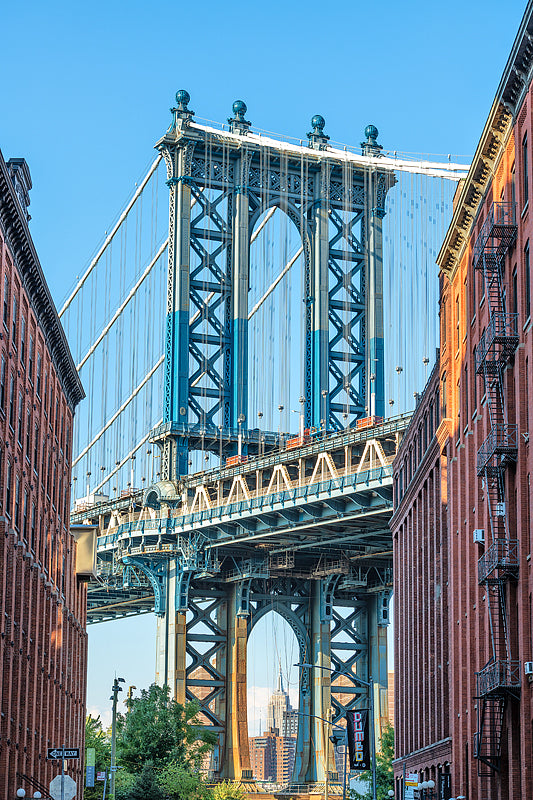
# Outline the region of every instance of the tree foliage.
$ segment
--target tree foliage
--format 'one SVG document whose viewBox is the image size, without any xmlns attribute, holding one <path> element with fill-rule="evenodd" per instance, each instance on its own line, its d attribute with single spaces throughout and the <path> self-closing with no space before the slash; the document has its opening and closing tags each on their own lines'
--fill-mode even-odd
<svg viewBox="0 0 533 800">
<path fill-rule="evenodd" d="M 388 791 L 393 788 L 393 768 L 392 763 L 394 756 L 394 730 L 392 725 L 388 724 L 383 728 L 380 749 L 376 754 L 376 792 L 377 800 L 388 800 Z M 372 800 L 372 771 L 367 771 L 360 774 L 360 780 L 366 782 L 368 786 L 367 791 L 363 794 L 352 790 L 351 794 L 352 800 Z"/>
<path fill-rule="evenodd" d="M 169 800 L 211 800 L 212 794 L 209 788 L 205 785 L 198 772 L 193 772 L 177 762 L 174 761 L 167 764 L 161 771 L 158 776 L 158 783 Z"/>
<path fill-rule="evenodd" d="M 216 737 L 211 733 L 201 729 L 197 724 L 198 704 L 190 703 L 183 706 L 170 698 L 169 688 L 152 684 L 148 689 L 142 690 L 140 696 L 129 701 L 127 714 L 119 717 L 117 724 L 117 762 L 132 773 L 139 773 L 146 762 L 150 762 L 158 773 L 162 767 L 176 761 L 185 768 L 193 771 L 197 770 L 203 757 L 215 743 Z"/>
<path fill-rule="evenodd" d="M 140 772 L 134 781 L 130 789 L 123 793 L 121 793 L 124 800 L 166 800 L 166 796 L 159 784 L 153 766 L 150 762 L 145 762 Z"/>
<path fill-rule="evenodd" d="M 224 782 L 217 784 L 212 791 L 213 800 L 245 800 L 246 794 L 242 786 L 225 780 Z"/>
<path fill-rule="evenodd" d="M 110 752 L 111 750 L 110 739 L 104 730 L 101 721 L 100 716 L 94 717 L 90 715 L 86 716 L 85 738 L 85 744 L 86 748 L 95 748 L 95 772 L 108 770 L 110 763 Z M 96 785 L 94 788 L 88 787 L 84 789 L 84 796 L 85 800 L 100 800 L 102 793 L 101 785 Z"/>
</svg>

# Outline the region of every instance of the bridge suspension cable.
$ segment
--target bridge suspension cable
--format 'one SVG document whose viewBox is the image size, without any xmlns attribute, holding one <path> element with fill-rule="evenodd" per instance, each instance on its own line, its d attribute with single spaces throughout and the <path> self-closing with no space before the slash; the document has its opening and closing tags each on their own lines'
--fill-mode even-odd
<svg viewBox="0 0 533 800">
<path fill-rule="evenodd" d="M 122 213 L 111 231 L 106 237 L 101 247 L 89 265 L 86 271 L 72 292 L 67 299 L 59 312 L 60 319 L 69 307 L 73 300 L 84 285 L 87 279 L 94 269 L 119 230 L 122 224 L 141 195 L 153 174 L 161 162 L 162 156 L 158 155 L 152 164 L 148 172 L 135 192 L 132 198 Z"/>
</svg>

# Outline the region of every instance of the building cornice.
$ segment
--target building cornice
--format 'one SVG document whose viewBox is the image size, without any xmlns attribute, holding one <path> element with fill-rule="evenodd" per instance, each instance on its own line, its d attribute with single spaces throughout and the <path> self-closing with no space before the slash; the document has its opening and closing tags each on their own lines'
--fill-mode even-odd
<svg viewBox="0 0 533 800">
<path fill-rule="evenodd" d="M 455 202 L 453 216 L 442 246 L 437 257 L 437 264 L 451 281 L 462 259 L 469 241 L 473 226 L 481 205 L 491 184 L 496 169 L 511 134 L 516 117 L 522 104 L 533 74 L 533 0 L 529 0 L 500 82 L 489 114 L 467 176 L 458 188 L 459 196 Z"/>
<path fill-rule="evenodd" d="M 75 406 L 85 397 L 84 391 L 69 348 L 68 343 L 42 270 L 28 226 L 23 214 L 6 164 L 0 151 L 0 224 L 7 244 L 12 255 L 23 286 L 28 295 L 30 302 L 46 340 L 53 363 L 70 408 L 74 410 Z"/>
</svg>

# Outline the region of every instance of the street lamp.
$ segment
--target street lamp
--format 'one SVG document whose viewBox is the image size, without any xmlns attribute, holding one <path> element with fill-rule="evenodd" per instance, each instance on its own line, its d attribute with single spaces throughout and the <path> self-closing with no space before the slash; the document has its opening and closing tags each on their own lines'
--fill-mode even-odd
<svg viewBox="0 0 533 800">
<path fill-rule="evenodd" d="M 343 785 L 343 800 L 346 800 L 346 759 L 347 737 L 347 729 L 332 722 L 330 718 L 327 719 L 313 714 L 297 711 L 298 715 L 320 720 L 342 732 L 345 741 Z M 326 758 L 325 781 L 325 800 L 328 800 L 329 778 L 329 741 L 333 742 L 336 747 L 340 743 L 339 735 L 334 732 L 328 738 L 326 742 Z M 328 711 L 328 717 L 331 717 L 331 708 Z M 305 666 L 303 665 L 293 665 L 296 666 Z"/>
<path fill-rule="evenodd" d="M 242 427 L 241 429 L 242 424 L 245 420 L 245 415 L 241 413 L 238 417 L 238 458 L 240 463 L 242 452 Z"/>
<path fill-rule="evenodd" d="M 376 763 L 375 723 L 374 712 L 374 682 L 371 675 L 368 682 L 364 680 L 352 673 L 344 672 L 339 673 L 350 677 L 350 679 L 355 681 L 368 688 L 370 711 L 370 721 L 371 739 L 370 743 L 372 766 L 372 800 L 377 800 Z M 303 668 L 311 668 L 324 669 L 334 673 L 336 669 L 322 665 L 316 665 L 308 663 L 299 663 L 294 665 Z"/>
<path fill-rule="evenodd" d="M 125 679 L 115 677 L 112 689 L 112 694 L 110 698 L 113 702 L 112 711 L 111 753 L 110 780 L 110 800 L 115 800 L 115 775 L 116 769 L 115 762 L 116 740 L 116 722 L 117 712 L 118 692 L 122 691 L 121 683 L 125 683 Z"/>
<path fill-rule="evenodd" d="M 395 797 L 395 793 L 393 789 L 389 789 L 391 790 L 388 790 L 388 796 L 389 798 L 393 798 Z"/>
</svg>

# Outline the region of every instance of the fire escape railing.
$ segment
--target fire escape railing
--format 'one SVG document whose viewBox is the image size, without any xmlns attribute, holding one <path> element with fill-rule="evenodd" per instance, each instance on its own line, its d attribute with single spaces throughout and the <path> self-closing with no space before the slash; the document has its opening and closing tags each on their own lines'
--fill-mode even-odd
<svg viewBox="0 0 533 800">
<path fill-rule="evenodd" d="M 476 674 L 478 705 L 478 724 L 474 739 L 474 754 L 478 761 L 478 775 L 490 775 L 500 769 L 502 750 L 502 733 L 507 702 L 520 690 L 520 662 L 512 659 L 507 612 L 507 583 L 518 578 L 519 562 L 518 540 L 510 538 L 505 495 L 505 475 L 509 464 L 516 461 L 518 450 L 518 428 L 508 422 L 503 382 L 503 370 L 512 360 L 519 342 L 517 314 L 507 314 L 505 306 L 504 276 L 506 256 L 517 240 L 514 203 L 495 202 L 491 206 L 473 248 L 473 267 L 483 274 L 489 321 L 476 350 L 475 372 L 483 376 L 491 429 L 477 452 L 477 473 L 482 479 L 490 519 L 490 539 L 486 550 L 478 561 L 478 580 L 486 589 L 492 657 L 487 665 Z"/>
</svg>

